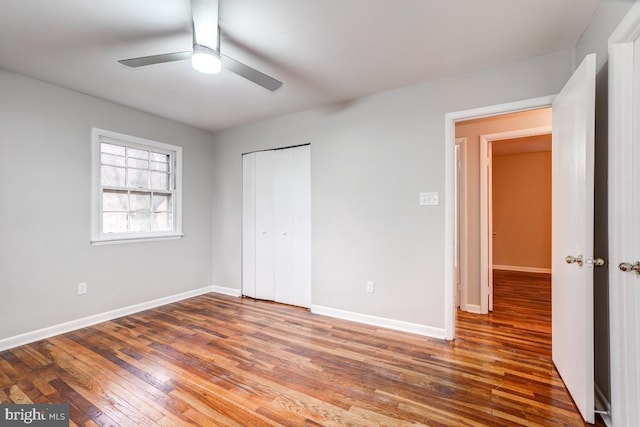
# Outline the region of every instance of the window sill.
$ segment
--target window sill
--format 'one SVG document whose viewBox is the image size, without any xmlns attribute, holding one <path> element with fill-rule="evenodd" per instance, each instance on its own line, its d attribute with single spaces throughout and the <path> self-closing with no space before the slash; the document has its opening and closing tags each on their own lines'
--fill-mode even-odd
<svg viewBox="0 0 640 427">
<path fill-rule="evenodd" d="M 173 234 L 169 235 L 156 236 L 134 237 L 129 237 L 107 238 L 95 240 L 91 240 L 90 242 L 92 246 L 118 245 L 120 244 L 143 243 L 159 241 L 173 240 L 177 240 L 182 238 L 185 236 L 182 234 Z"/>
</svg>

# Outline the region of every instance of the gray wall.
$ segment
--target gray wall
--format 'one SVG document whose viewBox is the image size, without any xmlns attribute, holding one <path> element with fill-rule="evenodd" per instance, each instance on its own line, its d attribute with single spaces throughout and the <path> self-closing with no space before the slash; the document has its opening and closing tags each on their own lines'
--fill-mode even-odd
<svg viewBox="0 0 640 427">
<path fill-rule="evenodd" d="M 212 181 L 209 162 L 212 156 L 211 134 L 131 109 L 5 71 L 0 70 L 0 207 L 0 339 L 92 315 L 211 285 L 212 271 L 211 263 Z M 184 147 L 183 240 L 94 247 L 90 246 L 90 130 L 92 126 L 178 145 Z M 78 282 L 88 282 L 88 294 L 77 296 Z"/>
<path fill-rule="evenodd" d="M 597 56 L 598 71 L 596 85 L 596 124 L 595 147 L 595 203 L 594 230 L 595 256 L 608 259 L 608 216 L 607 169 L 608 156 L 608 39 L 635 1 L 631 0 L 603 0 L 576 47 L 576 56 L 577 64 L 589 53 L 595 52 Z M 610 400 L 609 296 L 608 268 L 594 269 L 595 367 L 595 378 L 596 384 L 606 398 Z"/>
<path fill-rule="evenodd" d="M 327 307 L 410 322 L 444 329 L 444 202 L 449 195 L 445 195 L 444 135 L 445 113 L 557 93 L 571 74 L 574 61 L 574 50 L 568 50 L 455 77 L 391 91 L 341 104 L 311 110 L 238 128 L 215 134 L 214 169 L 214 285 L 241 289 L 241 154 L 253 150 L 311 143 L 312 255 L 312 304 Z M 441 198 L 440 206 L 418 207 L 418 194 L 422 191 L 439 191 Z M 376 293 L 372 295 L 365 292 L 366 280 L 376 281 Z"/>
</svg>

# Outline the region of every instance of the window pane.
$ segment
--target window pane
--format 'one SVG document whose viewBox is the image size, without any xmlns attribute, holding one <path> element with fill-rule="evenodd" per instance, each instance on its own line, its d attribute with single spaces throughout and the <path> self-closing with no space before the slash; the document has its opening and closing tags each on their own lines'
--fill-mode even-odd
<svg viewBox="0 0 640 427">
<path fill-rule="evenodd" d="M 114 211 L 125 212 L 129 210 L 128 205 L 128 195 L 126 191 L 103 190 L 103 211 Z"/>
<path fill-rule="evenodd" d="M 149 212 L 151 209 L 151 194 L 149 193 L 135 192 L 131 192 L 130 198 L 131 202 L 131 211 L 145 211 Z"/>
<path fill-rule="evenodd" d="M 131 169 L 127 169 L 127 187 L 132 188 L 149 188 L 149 171 L 145 170 Z"/>
<path fill-rule="evenodd" d="M 101 152 L 104 153 L 113 154 L 123 156 L 125 155 L 125 147 L 111 144 L 103 143 L 101 143 Z"/>
<path fill-rule="evenodd" d="M 149 213 L 141 213 L 130 213 L 131 217 L 130 232 L 147 232 L 151 230 L 150 218 L 151 214 Z"/>
<path fill-rule="evenodd" d="M 127 232 L 127 220 L 128 214 L 124 213 L 103 213 L 103 233 L 122 233 Z"/>
<path fill-rule="evenodd" d="M 153 212 L 164 212 L 172 210 L 171 198 L 171 194 L 162 194 L 154 193 L 153 198 Z"/>
<path fill-rule="evenodd" d="M 173 217 L 172 213 L 168 212 L 162 212 L 160 213 L 156 213 L 152 214 L 153 216 L 152 231 L 173 231 Z"/>
<path fill-rule="evenodd" d="M 169 157 L 171 157 L 167 154 L 152 152 L 150 154 L 150 159 L 153 161 L 168 163 L 169 161 Z"/>
<path fill-rule="evenodd" d="M 125 170 L 126 169 L 112 166 L 104 166 L 104 164 L 101 168 L 101 185 L 106 186 L 125 187 Z"/>
<path fill-rule="evenodd" d="M 109 154 L 102 153 L 104 154 L 101 154 L 101 160 L 102 164 L 105 164 L 119 166 L 125 166 L 125 158 L 126 157 Z"/>
<path fill-rule="evenodd" d="M 169 167 L 168 163 L 163 163 L 152 161 L 151 164 L 151 169 L 154 170 L 160 171 L 167 172 L 169 171 Z"/>
<path fill-rule="evenodd" d="M 128 157 L 133 158 L 148 160 L 149 158 L 149 152 L 147 151 L 139 150 L 131 148 L 129 148 L 128 151 Z"/>
<path fill-rule="evenodd" d="M 127 164 L 130 168 L 131 167 L 143 169 L 148 169 L 149 167 L 149 163 L 147 160 L 143 160 L 132 158 L 128 158 Z"/>
<path fill-rule="evenodd" d="M 160 190 L 169 190 L 169 174 L 158 172 L 151 172 L 151 187 L 149 188 Z"/>
</svg>

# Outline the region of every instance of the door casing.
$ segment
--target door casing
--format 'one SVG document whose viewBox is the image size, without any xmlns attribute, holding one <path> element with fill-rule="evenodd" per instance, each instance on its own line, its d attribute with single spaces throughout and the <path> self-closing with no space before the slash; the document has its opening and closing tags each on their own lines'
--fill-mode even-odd
<svg viewBox="0 0 640 427">
<path fill-rule="evenodd" d="M 465 170 L 466 164 L 466 137 L 456 138 L 455 145 L 454 194 L 454 213 L 455 217 L 454 228 L 454 299 L 455 308 L 459 307 L 463 310 L 467 310 L 466 303 L 467 299 L 466 292 L 466 284 L 467 280 L 463 278 L 463 272 L 460 266 L 460 253 L 467 253 L 466 240 L 463 248 L 463 240 L 460 237 L 462 233 L 461 226 L 466 226 L 466 222 L 461 221 L 463 211 L 462 204 L 466 199 L 466 186 L 463 184 L 466 180 L 466 174 Z M 464 232 L 466 236 L 466 230 Z"/>
<path fill-rule="evenodd" d="M 544 127 L 526 128 L 510 131 L 481 135 L 480 138 L 480 169 L 481 173 L 480 186 L 480 200 L 481 204 L 480 213 L 480 230 L 481 240 L 480 255 L 481 259 L 480 266 L 481 277 L 480 284 L 481 288 L 480 295 L 481 300 L 480 309 L 481 314 L 485 314 L 493 310 L 493 284 L 492 277 L 493 267 L 492 250 L 493 246 L 492 221 L 491 215 L 492 211 L 491 170 L 491 142 L 509 139 L 523 138 L 540 135 L 546 135 L 551 133 L 552 126 L 542 126 Z"/>
</svg>

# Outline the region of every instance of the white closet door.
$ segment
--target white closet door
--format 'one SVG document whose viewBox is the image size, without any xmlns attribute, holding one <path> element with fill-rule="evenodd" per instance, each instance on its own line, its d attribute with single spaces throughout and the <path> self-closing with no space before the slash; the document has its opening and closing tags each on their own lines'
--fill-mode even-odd
<svg viewBox="0 0 640 427">
<path fill-rule="evenodd" d="M 275 258 L 274 199 L 274 178 L 277 166 L 276 159 L 277 152 L 273 151 L 256 152 L 255 177 L 256 188 L 255 205 L 256 243 L 255 257 L 256 287 L 255 299 L 275 300 L 274 276 L 275 272 Z"/>
<path fill-rule="evenodd" d="M 250 297 L 306 307 L 311 306 L 310 207 L 310 146 L 303 146 L 294 148 L 247 154 L 243 156 L 243 246 L 242 250 L 243 294 Z"/>
<path fill-rule="evenodd" d="M 294 304 L 293 249 L 294 234 L 292 225 L 293 219 L 292 160 L 293 162 L 292 149 L 284 149 L 273 152 L 275 164 L 273 182 L 273 192 L 275 260 L 275 301 L 287 304 Z"/>
<path fill-rule="evenodd" d="M 243 156 L 243 202 L 242 209 L 243 213 L 242 238 L 242 294 L 254 298 L 256 297 L 256 226 L 255 222 L 256 218 L 255 202 L 256 192 L 255 166 L 256 156 L 255 152 Z"/>
<path fill-rule="evenodd" d="M 311 206 L 310 187 L 311 183 L 310 168 L 310 145 L 292 148 L 292 180 L 293 202 L 293 279 L 294 283 L 292 304 L 308 308 L 311 304 Z"/>
</svg>

